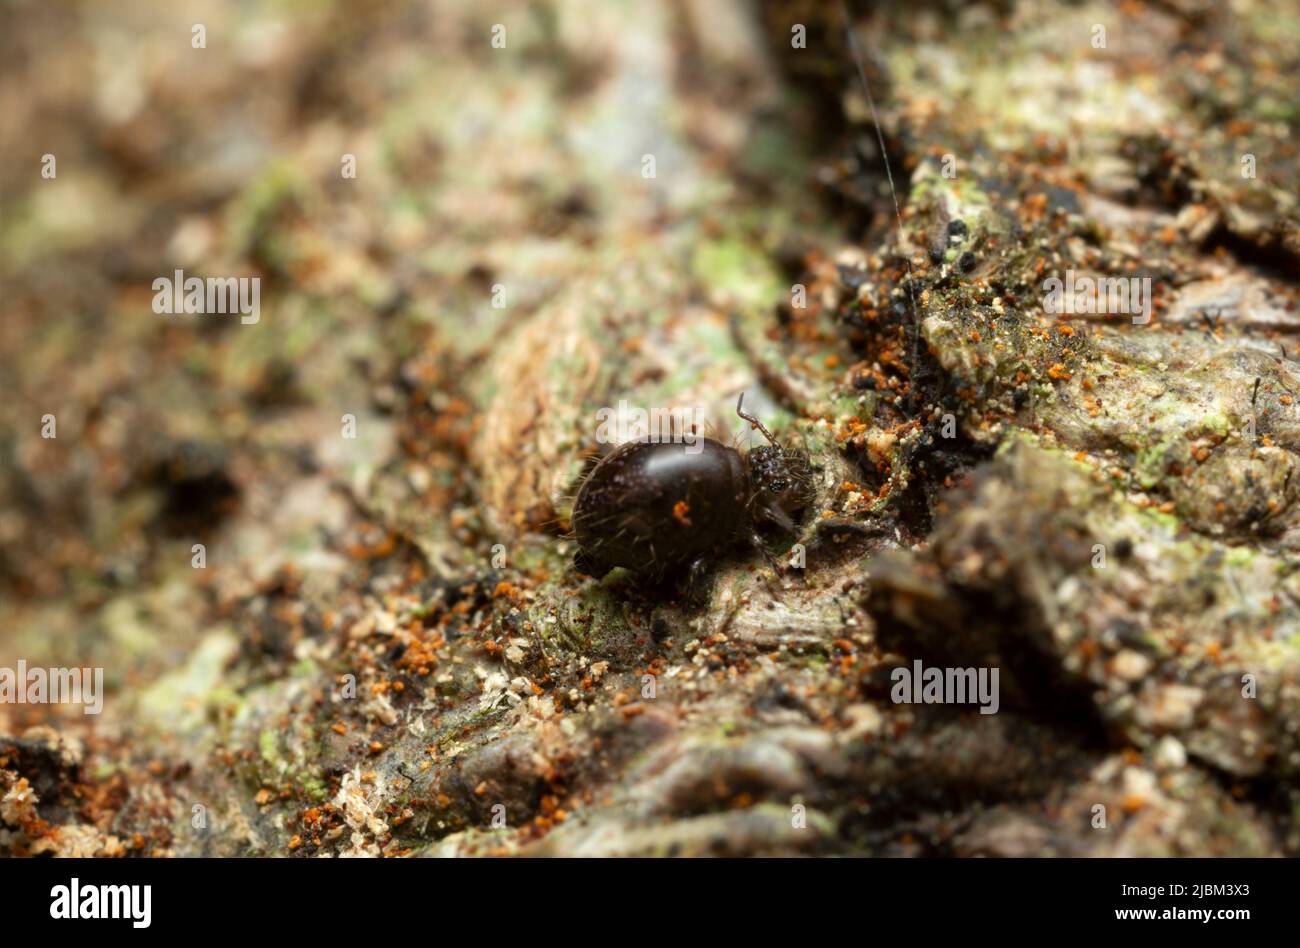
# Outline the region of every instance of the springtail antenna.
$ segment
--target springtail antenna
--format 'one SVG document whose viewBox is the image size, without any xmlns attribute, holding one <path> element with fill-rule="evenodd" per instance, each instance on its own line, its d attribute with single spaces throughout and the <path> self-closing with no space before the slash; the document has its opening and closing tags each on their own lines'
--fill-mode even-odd
<svg viewBox="0 0 1300 948">
<path fill-rule="evenodd" d="M 744 391 L 742 390 L 738 399 L 736 411 L 738 416 L 750 423 L 753 427 L 758 429 L 773 446 L 780 447 L 779 443 L 760 421 L 754 416 L 743 411 L 743 405 Z"/>
</svg>

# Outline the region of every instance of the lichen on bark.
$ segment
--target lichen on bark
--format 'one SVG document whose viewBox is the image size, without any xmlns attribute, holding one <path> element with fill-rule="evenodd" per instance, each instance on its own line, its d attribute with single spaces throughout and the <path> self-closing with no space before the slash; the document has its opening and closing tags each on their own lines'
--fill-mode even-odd
<svg viewBox="0 0 1300 948">
<path fill-rule="evenodd" d="M 286 30 L 273 9 L 230 7 L 207 24 L 238 39 L 194 59 L 162 38 L 187 33 L 182 14 L 115 4 L 132 55 L 98 52 L 116 28 L 95 8 L 29 10 L 6 44 L 42 57 L 5 57 L 28 94 L 0 112 L 0 132 L 41 128 L 60 155 L 56 180 L 1 180 L 6 379 L 0 462 L 0 661 L 104 667 L 105 712 L 0 705 L 0 853 L 126 855 L 1294 855 L 1300 689 L 1295 328 L 1300 249 L 1294 96 L 1300 11 L 1288 4 L 886 4 L 850 18 L 880 121 L 878 130 L 834 3 L 548 3 L 510 16 L 506 48 L 493 49 L 491 10 L 322 4 Z M 745 550 L 714 564 L 703 596 L 577 574 L 567 521 L 574 492 L 596 457 L 595 416 L 606 405 L 701 406 L 718 438 L 753 438 L 732 411 L 742 388 L 750 408 L 814 459 L 816 499 L 799 534 L 807 565 L 778 572 Z M 177 269 L 259 274 L 265 312 L 255 327 L 150 313 L 151 277 Z M 999 712 L 891 701 L 891 671 L 915 662 L 1000 669 Z M 1064 274 L 1150 281 L 1149 315 L 1045 312 L 1043 280 Z M 56 413 L 59 437 L 42 440 L 35 418 Z M 267 98 L 248 98 L 247 68 Z"/>
</svg>

